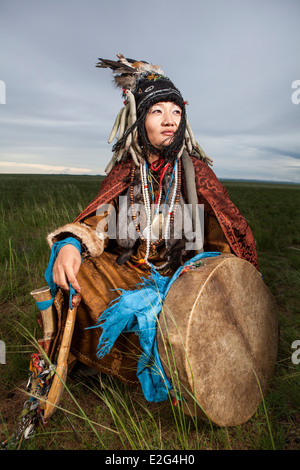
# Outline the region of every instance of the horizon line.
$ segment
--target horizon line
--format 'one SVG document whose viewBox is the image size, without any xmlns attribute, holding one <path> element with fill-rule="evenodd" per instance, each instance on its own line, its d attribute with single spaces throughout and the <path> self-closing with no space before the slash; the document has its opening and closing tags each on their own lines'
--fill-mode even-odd
<svg viewBox="0 0 300 470">
<path fill-rule="evenodd" d="M 100 174 L 88 174 L 84 173 L 80 174 L 76 173 L 77 174 L 65 173 L 18 173 L 4 172 L 0 172 L 0 175 L 21 176 L 44 176 L 42 177 L 51 176 L 62 176 L 83 177 L 81 176 L 88 177 L 105 177 L 108 175 L 99 173 Z M 217 177 L 221 181 L 234 181 L 249 182 L 258 183 L 256 182 L 264 183 L 283 184 L 300 185 L 300 182 L 296 182 L 284 180 L 268 180 L 264 179 L 246 178 L 237 178 Z"/>
</svg>

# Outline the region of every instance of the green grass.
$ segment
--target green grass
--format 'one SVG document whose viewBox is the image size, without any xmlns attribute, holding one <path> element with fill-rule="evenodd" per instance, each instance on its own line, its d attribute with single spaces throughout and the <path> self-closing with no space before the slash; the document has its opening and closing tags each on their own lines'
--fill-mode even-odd
<svg viewBox="0 0 300 470">
<path fill-rule="evenodd" d="M 290 185 L 225 181 L 225 185 L 232 199 L 246 218 L 253 231 L 257 245 L 261 273 L 277 303 L 280 328 L 278 360 L 269 391 L 253 417 L 245 424 L 231 428 L 220 428 L 206 421 L 186 417 L 168 402 L 157 404 L 147 403 L 139 387 L 132 389 L 106 376 L 93 380 L 69 379 L 62 403 L 63 410 L 57 410 L 47 428 L 39 427 L 34 437 L 21 443 L 21 449 L 144 449 L 148 450 L 195 449 L 295 449 L 300 447 L 300 401 L 299 396 L 300 364 L 292 364 L 292 342 L 300 338 L 300 219 L 299 215 L 300 199 L 300 186 Z M 35 350 L 31 336 L 38 338 L 40 333 L 36 320 L 37 311 L 30 293 L 33 289 L 45 285 L 44 273 L 50 255 L 45 236 L 54 228 L 71 221 L 97 194 L 103 178 L 82 176 L 0 175 L 0 264 L 1 268 L 0 301 L 0 338 L 6 345 L 6 364 L 0 365 L 0 417 L 1 439 L 12 432 L 26 396 L 18 388 L 23 388 L 27 380 L 30 354 Z"/>
</svg>

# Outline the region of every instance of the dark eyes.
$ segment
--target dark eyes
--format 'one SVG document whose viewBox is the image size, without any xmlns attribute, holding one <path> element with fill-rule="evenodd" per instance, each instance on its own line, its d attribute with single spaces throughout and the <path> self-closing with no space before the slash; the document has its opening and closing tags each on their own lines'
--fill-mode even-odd
<svg viewBox="0 0 300 470">
<path fill-rule="evenodd" d="M 172 114 L 179 115 L 181 115 L 181 110 L 179 108 L 175 108 L 172 110 Z M 156 108 L 151 111 L 151 113 L 156 114 L 156 113 L 158 114 L 162 113 L 162 110 L 160 108 Z"/>
</svg>

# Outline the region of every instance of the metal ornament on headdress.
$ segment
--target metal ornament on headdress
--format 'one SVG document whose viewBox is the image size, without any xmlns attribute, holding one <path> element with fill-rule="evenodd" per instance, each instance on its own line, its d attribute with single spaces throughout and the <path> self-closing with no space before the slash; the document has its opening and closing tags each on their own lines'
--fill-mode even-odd
<svg viewBox="0 0 300 470">
<path fill-rule="evenodd" d="M 99 58 L 96 67 L 103 68 L 110 68 L 114 76 L 114 81 L 117 87 L 122 88 L 123 92 L 123 96 L 125 99 L 124 106 L 119 112 L 117 116 L 108 140 L 110 144 L 117 136 L 117 142 L 125 138 L 125 144 L 122 149 L 116 149 L 111 160 L 105 170 L 108 174 L 116 162 L 120 162 L 129 152 L 137 167 L 143 161 L 142 150 L 138 143 L 138 134 L 137 127 L 131 127 L 136 123 L 137 117 L 137 110 L 136 99 L 133 93 L 136 89 L 138 79 L 145 76 L 151 77 L 151 73 L 157 79 L 169 80 L 158 65 L 149 64 L 148 62 L 135 60 L 126 58 L 121 54 L 116 54 L 119 60 L 115 61 Z M 212 161 L 205 153 L 196 140 L 188 120 L 186 120 L 186 128 L 184 141 L 177 158 L 181 156 L 183 151 L 186 149 L 188 153 L 204 161 L 208 164 L 212 165 Z"/>
</svg>

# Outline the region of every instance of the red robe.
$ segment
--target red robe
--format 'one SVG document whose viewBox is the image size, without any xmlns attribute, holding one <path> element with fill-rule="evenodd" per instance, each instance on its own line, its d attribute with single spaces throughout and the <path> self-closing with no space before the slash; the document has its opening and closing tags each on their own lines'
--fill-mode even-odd
<svg viewBox="0 0 300 470">
<path fill-rule="evenodd" d="M 227 191 L 207 164 L 195 157 L 191 157 L 194 165 L 195 173 L 196 186 L 199 204 L 204 204 L 205 211 L 215 215 L 226 238 L 233 252 L 237 257 L 245 259 L 250 262 L 258 269 L 258 261 L 254 238 L 252 232 L 245 219 L 230 199 Z M 105 179 L 101 185 L 99 193 L 76 219 L 74 222 L 82 221 L 93 213 L 100 205 L 108 203 L 124 192 L 129 187 L 129 178 L 134 162 L 130 159 L 115 165 Z"/>
</svg>

